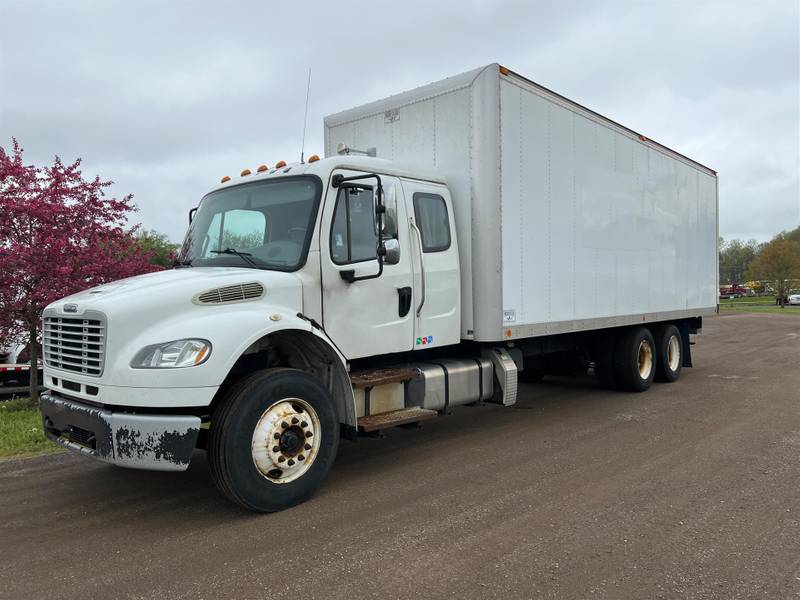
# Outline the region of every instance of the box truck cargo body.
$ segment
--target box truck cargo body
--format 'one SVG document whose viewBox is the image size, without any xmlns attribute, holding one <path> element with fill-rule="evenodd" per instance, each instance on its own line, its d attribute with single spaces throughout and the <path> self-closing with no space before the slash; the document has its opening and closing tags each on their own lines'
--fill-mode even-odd
<svg viewBox="0 0 800 600">
<path fill-rule="evenodd" d="M 462 337 L 484 342 L 617 326 L 647 321 L 714 314 L 717 303 L 717 178 L 715 172 L 497 65 L 489 65 L 448 79 L 324 118 L 326 155 L 334 155 L 340 145 L 358 149 L 373 148 L 379 158 L 434 167 L 446 178 L 452 195 L 461 261 Z"/>
<path fill-rule="evenodd" d="M 692 364 L 690 338 L 717 308 L 717 179 L 713 171 L 495 64 L 325 118 L 326 157 L 245 168 L 238 177 L 224 176 L 189 214 L 189 228 L 173 269 L 106 284 L 52 303 L 43 313 L 44 394 L 40 406 L 47 437 L 75 453 L 133 469 L 186 470 L 195 449 L 206 450 L 213 480 L 226 497 L 254 511 L 276 511 L 304 501 L 317 489 L 332 466 L 341 436 L 351 439 L 444 416 L 461 405 L 515 404 L 522 395 L 535 402 L 536 388 L 518 387 L 546 376 L 582 375 L 588 394 L 596 386 L 585 377 L 591 371 L 605 388 L 644 393 L 654 381 L 672 383 Z M 492 419 L 493 412 L 474 408 L 474 418 Z"/>
</svg>

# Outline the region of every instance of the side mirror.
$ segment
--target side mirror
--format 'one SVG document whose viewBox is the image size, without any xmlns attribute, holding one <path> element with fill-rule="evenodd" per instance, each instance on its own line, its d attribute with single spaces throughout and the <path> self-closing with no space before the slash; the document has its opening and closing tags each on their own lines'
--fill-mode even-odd
<svg viewBox="0 0 800 600">
<path fill-rule="evenodd" d="M 388 265 L 394 265 L 399 263 L 401 256 L 399 240 L 392 238 L 384 241 L 383 245 L 385 253 L 383 257 L 384 263 Z"/>
<path fill-rule="evenodd" d="M 189 214 L 189 223 L 191 224 L 192 221 L 198 209 L 198 207 L 193 207 L 195 208 L 190 209 Z"/>
</svg>

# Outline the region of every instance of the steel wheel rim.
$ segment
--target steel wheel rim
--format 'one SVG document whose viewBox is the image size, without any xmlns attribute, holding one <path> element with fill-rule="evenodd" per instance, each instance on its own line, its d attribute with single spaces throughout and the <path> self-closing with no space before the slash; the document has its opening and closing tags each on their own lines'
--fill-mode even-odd
<svg viewBox="0 0 800 600">
<path fill-rule="evenodd" d="M 298 398 L 286 398 L 275 402 L 263 412 L 256 425 L 251 442 L 251 452 L 254 464 L 262 476 L 274 483 L 285 484 L 300 478 L 308 472 L 319 453 L 321 438 L 321 427 L 318 415 L 308 402 Z"/>
<path fill-rule="evenodd" d="M 674 335 L 669 338 L 667 349 L 667 356 L 669 369 L 673 372 L 677 371 L 680 361 L 680 345 L 677 336 Z"/>
<path fill-rule="evenodd" d="M 651 344 L 646 340 L 642 340 L 639 345 L 637 355 L 639 376 L 644 380 L 648 380 L 652 372 L 653 366 L 653 352 Z"/>
</svg>

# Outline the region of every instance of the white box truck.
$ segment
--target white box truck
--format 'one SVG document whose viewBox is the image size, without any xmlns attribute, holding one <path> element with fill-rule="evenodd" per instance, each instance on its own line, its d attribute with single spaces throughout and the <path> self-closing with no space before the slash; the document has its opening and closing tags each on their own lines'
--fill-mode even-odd
<svg viewBox="0 0 800 600">
<path fill-rule="evenodd" d="M 76 452 L 129 468 L 185 470 L 196 448 L 207 451 L 214 482 L 227 497 L 254 511 L 276 511 L 308 499 L 330 470 L 341 436 L 352 438 L 445 415 L 455 406 L 487 402 L 515 404 L 518 381 L 593 370 L 604 385 L 626 391 L 645 392 L 653 381 L 674 382 L 691 363 L 690 337 L 717 308 L 717 177 L 714 171 L 495 64 L 325 118 L 326 158 L 245 169 L 238 178 L 224 177 L 190 213 L 190 225 L 174 269 L 103 285 L 53 303 L 44 312 L 45 386 L 42 408 L 46 436 Z"/>
</svg>

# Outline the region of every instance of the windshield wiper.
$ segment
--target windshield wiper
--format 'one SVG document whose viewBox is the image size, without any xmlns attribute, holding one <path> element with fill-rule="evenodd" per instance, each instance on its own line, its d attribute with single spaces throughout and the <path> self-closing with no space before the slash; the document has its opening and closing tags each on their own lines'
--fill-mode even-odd
<svg viewBox="0 0 800 600">
<path fill-rule="evenodd" d="M 172 264 L 173 268 L 190 267 L 192 262 L 193 261 L 189 259 L 181 260 L 177 259 L 174 259 Z"/>
<path fill-rule="evenodd" d="M 252 254 L 246 252 L 242 252 L 232 248 L 226 248 L 223 250 L 212 250 L 209 252 L 216 254 L 226 254 L 239 256 L 241 258 L 250 265 L 255 268 L 261 268 L 257 263 L 250 258 Z"/>
</svg>

